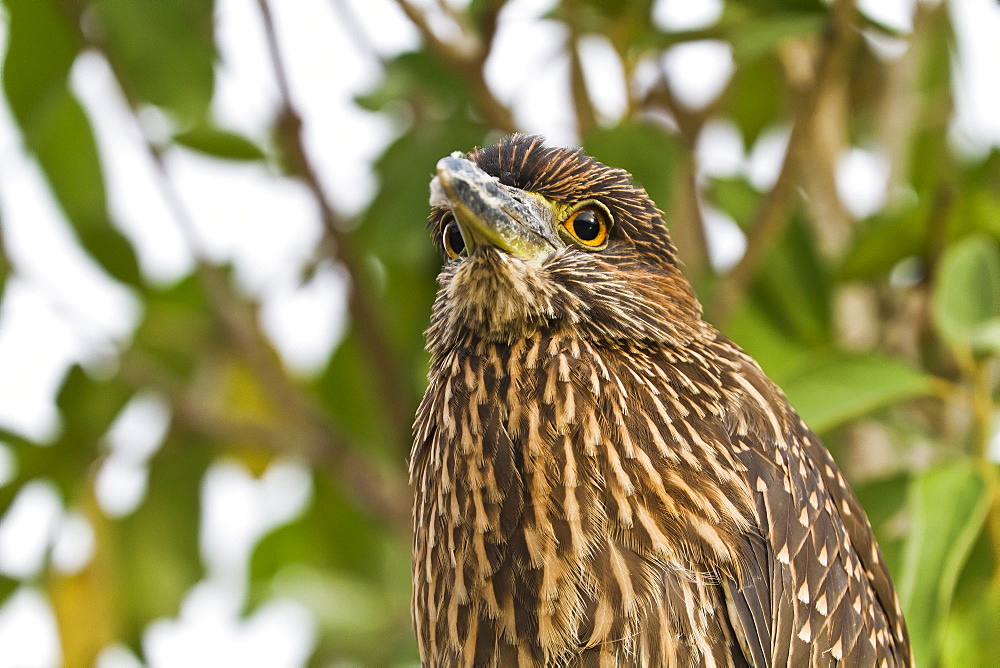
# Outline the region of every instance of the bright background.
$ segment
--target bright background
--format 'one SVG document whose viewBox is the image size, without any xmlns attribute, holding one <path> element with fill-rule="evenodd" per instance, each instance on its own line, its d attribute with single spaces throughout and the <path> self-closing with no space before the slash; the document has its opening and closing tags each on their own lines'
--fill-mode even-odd
<svg viewBox="0 0 1000 668">
<path fill-rule="evenodd" d="M 126 96 L 108 57 L 93 45 L 73 57 L 67 81 L 95 134 L 111 220 L 137 254 L 144 282 L 163 292 L 191 275 L 198 262 L 224 267 L 236 294 L 255 303 L 255 320 L 292 378 L 308 383 L 328 376 L 331 359 L 348 329 L 349 274 L 329 245 L 316 195 L 282 159 L 274 122 L 282 104 L 259 5 L 251 0 L 215 0 L 211 32 L 217 54 L 207 117 L 194 119 L 178 111 L 182 104 Z M 313 462 L 304 451 L 259 455 L 259 448 L 224 445 L 197 475 L 199 577 L 171 613 L 156 616 L 129 637 L 115 624 L 99 627 L 109 641 L 98 654 L 98 666 L 305 666 L 318 647 L 333 647 L 318 666 L 376 661 L 338 636 L 377 637 L 378 624 L 352 618 L 363 614 L 398 616 L 408 602 L 386 604 L 378 598 L 406 589 L 367 589 L 335 570 L 316 580 L 294 574 L 294 559 L 273 574 L 283 582 L 255 592 L 250 555 L 260 539 L 318 504 Z M 78 241 L 78 223 L 70 220 L 5 97 L 0 100 L 0 222 L 4 254 L 11 264 L 0 304 L 0 428 L 0 482 L 15 482 L 20 461 L 13 437 L 40 444 L 59 440 L 67 427 L 56 399 L 72 366 L 82 365 L 98 384 L 118 373 L 119 351 L 129 346 L 149 309 L 149 295 L 112 277 Z M 293 103 L 303 122 L 303 142 L 320 188 L 343 221 L 363 221 L 386 184 L 387 148 L 410 133 L 418 113 L 397 102 L 425 84 L 407 81 L 397 59 L 425 43 L 415 22 L 390 0 L 299 0 L 269 3 Z M 67 661 L 53 597 L 68 605 L 57 584 L 91 571 L 108 527 L 96 526 L 93 517 L 128 518 L 145 503 L 152 468 L 177 410 L 156 386 L 134 388 L 108 430 L 98 434 L 99 453 L 86 467 L 81 490 L 41 475 L 20 485 L 0 523 L 0 569 L 13 590 L 0 609 L 0 666 L 55 666 Z M 697 111 L 716 101 L 740 67 L 731 41 L 711 33 L 723 18 L 722 0 L 655 0 L 650 9 L 652 29 L 663 35 L 705 33 L 704 38 L 667 43 L 625 71 L 616 45 L 582 20 L 577 51 L 597 128 L 616 128 L 637 114 L 629 90 L 654 91 L 663 72 L 680 108 Z M 481 73 L 493 97 L 511 111 L 516 127 L 563 145 L 587 144 L 571 89 L 573 65 L 566 49 L 567 24 L 552 1 L 511 0 L 500 11 L 492 48 Z M 694 152 L 708 254 L 705 275 L 722 276 L 739 262 L 747 243 L 745 222 L 714 200 L 713 182 L 744 183 L 767 193 L 783 167 L 790 126 L 787 115 L 768 120 L 745 149 L 741 125 L 722 107 L 699 128 Z M 963 160 L 981 160 L 1000 144 L 1000 5 L 990 0 L 955 0 L 946 6 L 955 41 L 947 66 L 954 108 L 944 129 L 950 149 Z M 901 198 L 895 151 L 871 131 L 866 140 L 837 148 L 834 185 L 848 219 L 861 223 L 882 214 Z M 887 68 L 912 56 L 915 0 L 858 0 L 860 12 L 883 27 L 866 26 L 864 40 Z M 423 0 L 408 5 L 428 20 L 432 33 L 458 50 L 474 48 L 458 21 L 467 3 Z M 380 237 L 380 243 L 420 244 L 424 209 L 417 208 L 397 221 L 409 233 Z M 815 47 L 815 36 L 790 28 L 772 38 L 788 52 Z M 8 15 L 16 21 L 30 1 L 0 5 L 0 54 L 11 44 Z M 410 187 L 424 190 L 434 164 L 414 150 Z M 465 124 L 446 149 L 468 150 L 478 131 Z M 405 466 L 404 451 L 382 453 L 398 480 Z M 216 136 L 176 138 L 206 118 Z M 385 660 L 414 659 L 405 639 Z M 917 471 L 935 458 L 925 453 L 904 458 Z M 84 34 L 98 3 L 81 3 Z M 657 126 L 676 133 L 678 123 L 662 111 Z M 407 577 L 405 560 L 395 553 L 385 559 Z M 375 286 L 387 270 L 375 256 L 372 273 Z M 392 309 L 398 294 L 387 290 L 379 298 Z M 1000 437 L 992 432 L 993 458 L 1000 461 Z M 752 8 L 808 3 L 738 3 Z M 191 383 L 223 382 L 203 374 Z M 905 275 L 905 257 L 891 271 Z M 159 167 L 146 145 L 159 149 Z"/>
</svg>

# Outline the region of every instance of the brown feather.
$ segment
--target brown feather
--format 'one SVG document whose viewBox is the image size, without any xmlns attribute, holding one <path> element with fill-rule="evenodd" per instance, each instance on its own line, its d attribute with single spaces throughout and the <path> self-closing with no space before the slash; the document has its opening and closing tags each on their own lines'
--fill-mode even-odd
<svg viewBox="0 0 1000 668">
<path fill-rule="evenodd" d="M 537 138 L 514 135 L 469 157 L 503 184 L 567 203 L 598 199 L 615 217 L 608 249 L 591 253 L 569 246 L 536 267 L 489 245 L 444 267 L 426 342 L 432 357 L 428 388 L 417 415 L 410 474 L 414 485 L 414 618 L 424 665 L 653 666 L 844 665 L 908 665 L 913 661 L 894 589 L 862 509 L 829 455 L 751 358 L 700 319 L 700 307 L 677 268 L 675 253 L 657 208 L 623 171 L 608 168 L 574 150 L 548 148 Z M 439 240 L 445 209 L 431 214 L 433 237 Z"/>
</svg>

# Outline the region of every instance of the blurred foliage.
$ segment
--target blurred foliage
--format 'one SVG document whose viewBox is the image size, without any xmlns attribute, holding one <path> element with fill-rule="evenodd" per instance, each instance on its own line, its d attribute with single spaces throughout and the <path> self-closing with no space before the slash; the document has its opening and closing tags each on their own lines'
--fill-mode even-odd
<svg viewBox="0 0 1000 668">
<path fill-rule="evenodd" d="M 59 624 L 66 665 L 89 666 L 103 646 L 118 641 L 141 655 L 143 632 L 154 619 L 176 616 L 186 592 L 206 575 L 198 534 L 202 480 L 213 463 L 236 461 L 259 476 L 276 460 L 293 457 L 309 463 L 313 488 L 305 512 L 262 538 L 250 557 L 246 614 L 277 595 L 298 598 L 315 614 L 319 635 L 310 665 L 398 665 L 416 661 L 409 619 L 409 493 L 404 471 L 411 418 L 422 391 L 426 359 L 421 347 L 440 263 L 424 233 L 428 179 L 438 158 L 518 129 L 517 116 L 488 86 L 482 71 L 503 16 L 503 0 L 474 0 L 467 5 L 395 2 L 423 38 L 419 50 L 378 59 L 382 74 L 356 101 L 358 108 L 390 120 L 396 135 L 373 165 L 379 189 L 364 211 L 349 217 L 332 205 L 310 165 L 300 117 L 285 89 L 265 147 L 217 124 L 211 113 L 216 53 L 212 0 L 2 0 L 8 35 L 1 85 L 27 152 L 38 163 L 79 244 L 108 277 L 127 287 L 142 305 L 137 331 L 106 360 L 67 370 L 57 397 L 60 432 L 46 444 L 0 428 L 0 440 L 16 460 L 16 473 L 0 490 L 3 513 L 26 484 L 43 479 L 54 485 L 66 507 L 88 519 L 97 541 L 91 561 L 72 574 L 47 565 L 27 583 L 0 573 L 0 598 L 29 583 L 48 593 Z M 896 577 L 920 666 L 1000 665 L 1000 490 L 995 448 L 1000 411 L 1000 152 L 964 155 L 950 141 L 955 50 L 947 4 L 918 3 L 912 33 L 899 34 L 862 15 L 849 0 L 730 0 L 715 25 L 691 31 L 663 31 L 651 21 L 652 3 L 582 0 L 558 4 L 547 19 L 565 25 L 570 95 L 580 143 L 600 160 L 630 170 L 661 206 L 709 319 L 753 354 L 827 443 L 857 488 Z M 91 122 L 69 83 L 70 69 L 85 50 L 106 60 L 135 118 L 155 107 L 174 131 L 140 141 L 155 166 L 170 151 L 195 151 L 225 161 L 260 161 L 307 186 L 321 214 L 324 232 L 313 255 L 350 278 L 347 327 L 325 368 L 306 378 L 290 373 L 259 324 L 257 302 L 237 285 L 231 269 L 198 257 L 192 274 L 172 286 L 151 281 L 108 210 L 103 162 Z M 166 437 L 148 462 L 148 488 L 138 508 L 120 517 L 97 504 L 94 481 L 108 456 L 107 433 L 119 415 L 138 395 L 158 397 L 170 410 Z M 775 183 L 756 187 L 744 174 L 712 175 L 700 170 L 696 149 L 709 122 L 731 123 L 748 150 L 775 131 L 790 130 L 789 145 Z M 714 39 L 731 46 L 736 70 L 721 94 L 701 109 L 680 102 L 659 57 L 673 46 Z M 885 204 L 860 221 L 847 213 L 835 186 L 839 159 L 852 146 L 877 152 L 890 166 Z M 628 102 L 622 118 L 606 119 L 595 110 L 578 44 L 593 35 L 608 40 L 622 63 Z M 703 213 L 707 205 L 732 217 L 746 236 L 747 252 L 733 268 L 713 266 Z M 19 269 L 0 242 L 0 289 Z M 283 77 L 280 42 L 261 44 Z M 878 45 L 895 41 L 904 45 L 891 57 Z M 268 4 L 256 6 L 270 30 Z M 167 170 L 159 169 L 165 191 L 172 188 Z M 352 6 L 333 0 L 347 17 Z"/>
</svg>

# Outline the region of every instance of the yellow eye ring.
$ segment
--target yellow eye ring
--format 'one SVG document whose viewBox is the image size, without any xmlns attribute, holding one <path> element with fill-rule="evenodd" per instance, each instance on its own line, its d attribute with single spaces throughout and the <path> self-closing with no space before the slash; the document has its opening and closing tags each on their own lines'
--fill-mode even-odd
<svg viewBox="0 0 1000 668">
<path fill-rule="evenodd" d="M 464 253 L 466 249 L 466 244 L 459 227 L 454 217 L 449 214 L 445 219 L 442 234 L 442 244 L 446 253 L 450 259 L 455 259 Z"/>
<path fill-rule="evenodd" d="M 590 250 L 601 250 L 606 246 L 608 238 L 609 218 L 607 211 L 601 206 L 594 204 L 590 204 L 582 207 L 571 214 L 562 224 L 564 229 L 571 239 L 584 248 Z"/>
</svg>

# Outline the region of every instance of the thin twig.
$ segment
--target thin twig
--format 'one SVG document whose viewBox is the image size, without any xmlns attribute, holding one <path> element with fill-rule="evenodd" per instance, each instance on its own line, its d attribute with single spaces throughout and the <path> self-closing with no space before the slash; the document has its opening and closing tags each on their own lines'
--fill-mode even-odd
<svg viewBox="0 0 1000 668">
<path fill-rule="evenodd" d="M 852 1 L 836 0 L 823 44 L 821 48 L 811 86 L 805 92 L 792 128 L 779 176 L 771 189 L 762 199 L 751 226 L 744 255 L 728 274 L 720 281 L 710 311 L 710 319 L 717 324 L 725 322 L 744 298 L 748 287 L 761 263 L 784 232 L 789 218 L 789 211 L 803 177 L 802 172 L 814 132 L 816 118 L 824 92 L 843 75 L 841 71 L 844 52 L 850 41 L 851 21 L 854 11 Z"/>
<path fill-rule="evenodd" d="M 580 50 L 581 33 L 579 27 L 579 9 L 576 2 L 568 2 L 564 4 L 568 30 L 566 46 L 570 61 L 570 82 L 571 97 L 577 122 L 578 133 L 581 139 L 585 138 L 597 125 L 597 116 L 589 93 Z"/>
<path fill-rule="evenodd" d="M 368 38 L 357 17 L 346 0 L 333 0 L 332 5 L 338 14 L 343 25 L 343 31 L 353 43 L 356 50 L 377 63 L 384 69 L 385 60 Z"/>
<path fill-rule="evenodd" d="M 409 531 L 409 509 L 405 482 L 373 464 L 358 454 L 357 449 L 334 425 L 320 421 L 311 423 L 290 415 L 280 422 L 239 418 L 216 408 L 177 381 L 153 359 L 132 348 L 121 352 L 118 378 L 134 390 L 152 390 L 170 406 L 172 418 L 177 426 L 216 442 L 232 442 L 258 444 L 278 454 L 301 456 L 346 483 L 347 492 L 371 515 L 385 521 L 402 535 Z"/>
<path fill-rule="evenodd" d="M 279 433 L 269 441 L 277 452 L 290 452 L 295 449 L 340 478 L 359 503 L 386 520 L 389 524 L 402 532 L 407 531 L 408 519 L 406 485 L 399 477 L 393 477 L 379 470 L 372 462 L 358 454 L 359 448 L 344 438 L 319 407 L 291 380 L 270 344 L 260 330 L 253 309 L 240 298 L 218 268 L 209 263 L 205 257 L 192 218 L 174 186 L 159 152 L 144 132 L 136 111 L 136 101 L 114 61 L 109 58 L 109 62 L 127 102 L 134 122 L 139 129 L 143 147 L 151 159 L 157 186 L 196 259 L 196 274 L 209 304 L 225 329 L 227 335 L 251 366 L 263 389 L 307 438 L 302 445 L 283 439 Z M 193 415 L 193 406 L 169 379 L 166 373 L 154 373 L 155 367 L 149 363 L 143 363 L 136 350 L 126 349 L 120 352 L 120 373 L 123 381 L 132 383 L 136 389 L 153 387 L 173 398 L 171 404 L 181 417 Z M 249 430 L 238 429 L 218 416 L 214 416 L 211 430 L 207 422 L 201 423 L 198 432 L 209 435 L 228 426 L 227 435 L 252 435 Z M 190 420 L 188 426 L 197 427 L 197 422 Z"/>
<path fill-rule="evenodd" d="M 676 96 L 669 83 L 666 72 L 661 69 L 659 81 L 642 102 L 644 108 L 661 107 L 675 120 L 685 158 L 679 169 L 680 175 L 676 188 L 679 192 L 677 211 L 679 219 L 670 222 L 673 236 L 684 261 L 686 272 L 692 280 L 697 279 L 709 264 L 709 255 L 706 229 L 700 206 L 700 190 L 697 180 L 696 146 L 704 124 L 714 115 L 720 103 L 721 96 L 700 109 L 692 110 L 685 107 Z"/>
<path fill-rule="evenodd" d="M 282 102 L 282 109 L 278 127 L 279 137 L 288 153 L 294 170 L 303 180 L 319 206 L 326 235 L 335 243 L 335 257 L 346 269 L 351 278 L 348 301 L 348 308 L 352 323 L 359 332 L 358 341 L 371 367 L 375 382 L 381 396 L 381 408 L 385 413 L 390 425 L 390 432 L 399 443 L 408 443 L 412 418 L 412 403 L 405 390 L 405 375 L 395 350 L 385 336 L 386 327 L 375 305 L 376 301 L 371 292 L 362 258 L 345 231 L 346 223 L 331 202 L 319 180 L 317 172 L 307 154 L 302 134 L 303 122 L 293 102 L 286 69 L 269 5 L 267 0 L 257 0 L 264 23 L 268 49 Z"/>
<path fill-rule="evenodd" d="M 483 73 L 483 67 L 489 52 L 489 42 L 485 44 L 480 40 L 475 40 L 478 47 L 464 51 L 440 39 L 434 32 L 424 14 L 407 0 L 396 0 L 397 4 L 419 31 L 428 48 L 448 66 L 450 70 L 463 78 L 468 87 L 479 113 L 492 128 L 508 133 L 516 132 L 518 128 L 510 109 L 496 98 L 486 82 Z"/>
</svg>

